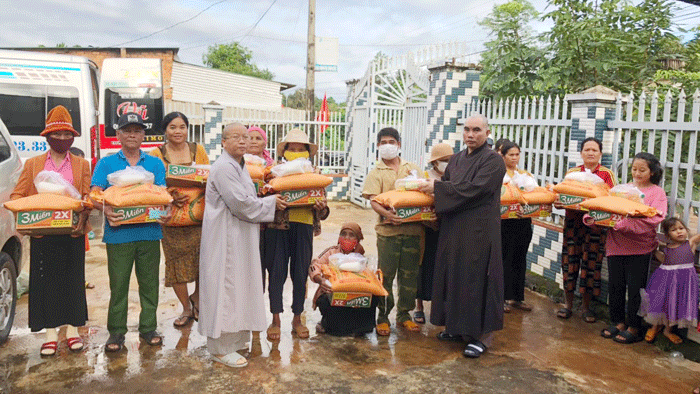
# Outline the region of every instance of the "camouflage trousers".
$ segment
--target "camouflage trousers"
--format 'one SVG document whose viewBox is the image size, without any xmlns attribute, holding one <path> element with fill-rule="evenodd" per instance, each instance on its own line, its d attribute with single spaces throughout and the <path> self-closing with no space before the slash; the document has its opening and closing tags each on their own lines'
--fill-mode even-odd
<svg viewBox="0 0 700 394">
<path fill-rule="evenodd" d="M 376 324 L 389 323 L 388 317 L 394 306 L 393 285 L 394 279 L 397 278 L 398 290 L 398 296 L 396 320 L 397 324 L 411 319 L 409 312 L 414 309 L 417 290 L 417 285 L 420 260 L 420 236 L 399 235 L 395 236 L 385 236 L 377 235 L 378 261 L 378 267 L 384 272 L 383 285 L 389 294 L 384 302 L 379 302 L 379 312 Z"/>
</svg>

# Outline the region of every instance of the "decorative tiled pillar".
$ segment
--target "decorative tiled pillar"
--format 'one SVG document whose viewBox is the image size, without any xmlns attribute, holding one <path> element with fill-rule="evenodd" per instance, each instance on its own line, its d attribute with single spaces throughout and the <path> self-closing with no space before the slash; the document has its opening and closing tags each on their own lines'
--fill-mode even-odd
<svg viewBox="0 0 700 394">
<path fill-rule="evenodd" d="M 222 152 L 222 147 L 221 143 L 222 139 L 223 123 L 223 113 L 224 107 L 217 103 L 212 101 L 210 103 L 203 105 L 205 122 L 204 127 L 204 136 L 203 145 L 209 157 L 212 162 L 218 158 Z"/>
<path fill-rule="evenodd" d="M 428 109 L 428 122 L 426 152 L 426 157 L 429 157 L 429 153 L 432 147 L 441 142 L 445 142 L 451 145 L 456 152 L 462 149 L 462 130 L 457 127 L 457 121 L 466 116 L 465 108 L 468 103 L 477 100 L 479 92 L 479 82 L 480 72 L 476 70 L 474 66 L 448 63 L 444 65 L 430 68 L 430 82 L 427 101 Z"/>
<path fill-rule="evenodd" d="M 618 92 L 599 85 L 575 94 L 570 94 L 566 96 L 571 108 L 571 118 L 572 122 L 568 152 L 568 158 L 569 168 L 583 164 L 579 149 L 580 142 L 589 137 L 595 137 L 603 142 L 603 153 L 601 164 L 609 168 L 612 164 L 612 152 L 614 137 L 614 131 L 607 128 L 607 121 L 615 118 L 615 103 Z"/>
</svg>

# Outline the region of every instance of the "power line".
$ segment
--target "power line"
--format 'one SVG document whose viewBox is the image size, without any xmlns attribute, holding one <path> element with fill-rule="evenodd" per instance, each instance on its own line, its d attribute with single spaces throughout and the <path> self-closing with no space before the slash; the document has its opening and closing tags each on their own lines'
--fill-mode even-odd
<svg viewBox="0 0 700 394">
<path fill-rule="evenodd" d="M 145 36 L 140 37 L 136 39 L 121 43 L 110 46 L 113 47 L 120 47 L 127 44 L 145 39 L 150 37 L 154 35 L 170 29 L 176 26 L 190 21 L 194 19 L 203 13 L 207 10 L 215 6 L 216 5 L 228 1 L 226 0 L 220 0 L 208 6 L 193 16 L 185 20 L 176 23 L 157 31 L 152 33 Z"/>
<path fill-rule="evenodd" d="M 266 10 L 255 23 L 251 28 L 243 37 L 241 40 L 241 44 L 244 39 L 256 28 L 260 21 L 261 21 L 271 8 L 277 1 L 278 0 L 273 0 L 269 7 Z"/>
</svg>

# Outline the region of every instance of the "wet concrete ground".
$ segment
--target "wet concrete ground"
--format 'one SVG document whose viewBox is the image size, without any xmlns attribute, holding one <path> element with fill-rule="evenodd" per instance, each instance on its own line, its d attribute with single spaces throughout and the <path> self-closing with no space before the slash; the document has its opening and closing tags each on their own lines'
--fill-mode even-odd
<svg viewBox="0 0 700 394">
<path fill-rule="evenodd" d="M 586 324 L 576 315 L 566 322 L 553 316 L 558 305 L 535 293 L 527 292 L 526 299 L 536 307 L 532 313 L 516 312 L 506 315 L 505 329 L 499 332 L 491 349 L 477 361 L 461 357 L 464 344 L 440 342 L 434 337 L 441 329 L 427 324 L 420 333 L 410 333 L 392 326 L 391 337 L 377 337 L 374 333 L 358 338 L 341 338 L 315 334 L 315 325 L 320 319 L 320 312 L 311 310 L 310 295 L 305 318 L 311 333 L 311 339 L 301 340 L 291 335 L 291 311 L 282 314 L 283 334 L 279 343 L 271 343 L 255 334 L 251 343 L 248 368 L 232 369 L 210 361 L 205 345 L 206 340 L 197 333 L 196 322 L 183 329 L 175 329 L 171 323 L 179 315 L 180 307 L 171 289 L 161 287 L 159 314 L 160 330 L 165 336 L 164 347 L 151 347 L 139 340 L 137 331 L 138 295 L 133 277 L 130 295 L 129 330 L 125 351 L 112 356 L 104 353 L 104 343 L 107 339 L 106 314 L 109 297 L 104 244 L 94 239 L 87 257 L 86 276 L 97 287 L 87 291 L 90 321 L 80 332 L 86 342 L 86 349 L 78 354 L 68 351 L 63 331 L 57 357 L 40 358 L 39 348 L 44 339 L 44 333 L 31 333 L 27 327 L 27 296 L 22 297 L 18 303 L 15 324 L 9 341 L 0 348 L 0 392 L 25 393 L 182 393 L 201 392 L 282 393 L 575 393 L 689 393 L 700 381 L 700 365 L 689 361 L 672 359 L 655 347 L 644 343 L 621 345 L 598 336 L 605 323 Z M 316 253 L 335 243 L 341 223 L 348 220 L 358 221 L 363 229 L 367 253 L 376 256 L 374 213 L 347 204 L 333 203 L 331 216 L 324 224 L 324 233 L 313 241 Z M 285 289 L 285 308 L 291 306 L 291 285 Z M 308 293 L 313 294 L 316 285 L 310 283 Z"/>
</svg>

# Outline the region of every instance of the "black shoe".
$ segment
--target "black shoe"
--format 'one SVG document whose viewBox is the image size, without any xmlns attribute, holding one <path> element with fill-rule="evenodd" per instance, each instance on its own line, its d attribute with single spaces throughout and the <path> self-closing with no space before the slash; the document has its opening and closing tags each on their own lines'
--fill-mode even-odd
<svg viewBox="0 0 700 394">
<path fill-rule="evenodd" d="M 446 331 L 443 331 L 437 334 L 437 338 L 440 340 L 449 341 L 461 341 L 462 339 L 461 335 L 451 335 L 446 333 Z"/>
<path fill-rule="evenodd" d="M 478 358 L 487 351 L 487 346 L 479 341 L 475 341 L 468 344 L 463 352 L 464 357 L 471 358 Z"/>
</svg>

